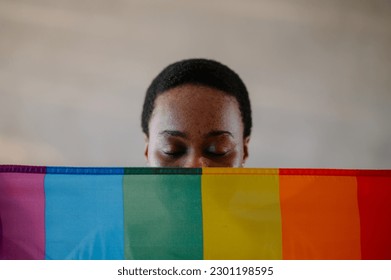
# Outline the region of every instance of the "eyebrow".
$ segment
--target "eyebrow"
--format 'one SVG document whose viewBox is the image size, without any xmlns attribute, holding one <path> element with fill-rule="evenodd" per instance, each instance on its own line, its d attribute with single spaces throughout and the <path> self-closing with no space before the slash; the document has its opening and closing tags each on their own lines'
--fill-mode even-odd
<svg viewBox="0 0 391 280">
<path fill-rule="evenodd" d="M 186 139 L 188 139 L 188 135 L 185 133 L 180 131 L 174 130 L 165 130 L 161 132 L 158 134 L 163 135 L 168 135 L 176 137 L 180 137 Z M 232 133 L 228 131 L 220 130 L 213 130 L 204 135 L 205 138 L 213 137 L 223 135 L 227 135 L 233 138 L 234 138 Z"/>
<path fill-rule="evenodd" d="M 188 137 L 186 133 L 180 131 L 174 130 L 165 130 L 161 132 L 158 134 L 163 135 L 168 135 L 172 136 L 179 137 L 187 139 Z"/>
<path fill-rule="evenodd" d="M 232 133 L 228 131 L 220 130 L 215 130 L 211 131 L 204 136 L 207 137 L 211 137 L 223 135 L 227 135 L 233 138 L 234 138 Z"/>
</svg>

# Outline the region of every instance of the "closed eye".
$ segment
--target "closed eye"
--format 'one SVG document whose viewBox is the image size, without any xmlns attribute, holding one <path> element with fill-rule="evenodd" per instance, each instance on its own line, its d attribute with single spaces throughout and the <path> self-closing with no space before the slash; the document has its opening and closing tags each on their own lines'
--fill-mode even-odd
<svg viewBox="0 0 391 280">
<path fill-rule="evenodd" d="M 208 152 L 208 155 L 215 157 L 221 157 L 225 156 L 228 152 L 220 153 Z"/>
<path fill-rule="evenodd" d="M 224 156 L 230 152 L 228 151 L 217 151 L 214 149 L 209 149 L 205 151 L 205 154 L 211 156 L 216 157 L 220 157 Z"/>
<path fill-rule="evenodd" d="M 170 157 L 175 158 L 179 157 L 185 154 L 185 151 L 163 151 L 164 154 Z"/>
<path fill-rule="evenodd" d="M 229 153 L 231 149 L 228 148 L 228 147 L 221 145 L 217 145 L 213 144 L 213 145 L 208 146 L 204 151 L 205 154 L 210 156 L 217 157 L 222 157 Z"/>
</svg>

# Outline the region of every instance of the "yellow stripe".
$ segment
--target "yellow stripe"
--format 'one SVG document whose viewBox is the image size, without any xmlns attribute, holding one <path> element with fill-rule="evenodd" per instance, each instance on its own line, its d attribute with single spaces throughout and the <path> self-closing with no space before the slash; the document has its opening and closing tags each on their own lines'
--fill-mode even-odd
<svg viewBox="0 0 391 280">
<path fill-rule="evenodd" d="M 279 182 L 278 169 L 256 169 L 234 169 L 204 168 L 202 178 L 202 197 L 204 244 L 204 259 L 282 259 L 281 221 L 279 198 Z"/>
<path fill-rule="evenodd" d="M 202 168 L 202 174 L 219 174 L 226 175 L 231 174 L 252 175 L 279 175 L 279 169 L 263 168 Z"/>
</svg>

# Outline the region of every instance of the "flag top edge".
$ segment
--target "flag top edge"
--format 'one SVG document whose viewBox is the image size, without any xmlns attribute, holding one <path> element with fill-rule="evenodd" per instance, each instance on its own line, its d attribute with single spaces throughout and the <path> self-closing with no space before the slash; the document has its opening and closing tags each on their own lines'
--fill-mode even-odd
<svg viewBox="0 0 391 280">
<path fill-rule="evenodd" d="M 151 167 L 80 167 L 58 166 L 42 166 L 20 165 L 0 165 L 0 173 L 30 173 L 53 174 L 68 174 L 91 175 L 177 175 L 269 175 L 292 176 L 391 176 L 391 169 L 344 169 L 310 168 L 215 168 L 211 167 L 201 168 L 173 168 Z"/>
</svg>

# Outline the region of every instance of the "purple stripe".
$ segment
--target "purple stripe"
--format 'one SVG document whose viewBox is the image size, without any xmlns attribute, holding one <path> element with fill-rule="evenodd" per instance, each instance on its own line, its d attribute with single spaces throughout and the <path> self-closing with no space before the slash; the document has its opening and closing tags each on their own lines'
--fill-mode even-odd
<svg viewBox="0 0 391 280">
<path fill-rule="evenodd" d="M 15 173 L 15 171 L 11 173 L 0 172 L 0 222 L 1 226 L 0 239 L 0 259 L 44 259 L 45 253 L 45 237 L 44 214 L 45 205 L 44 182 L 45 174 L 29 173 Z"/>
<path fill-rule="evenodd" d="M 44 166 L 37 166 L 19 165 L 0 165 L 0 173 L 46 173 L 46 167 Z"/>
</svg>

